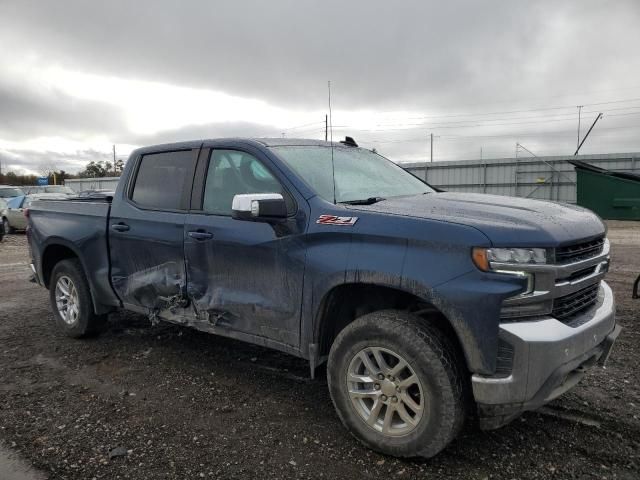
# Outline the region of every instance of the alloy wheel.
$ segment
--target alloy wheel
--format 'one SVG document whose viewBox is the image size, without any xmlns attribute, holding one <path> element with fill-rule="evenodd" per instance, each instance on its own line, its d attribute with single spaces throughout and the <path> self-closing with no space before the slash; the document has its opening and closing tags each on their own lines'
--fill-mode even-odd
<svg viewBox="0 0 640 480">
<path fill-rule="evenodd" d="M 352 405 L 363 421 L 370 427 L 386 436 L 402 436 L 411 433 L 423 418 L 427 403 L 421 383 L 412 366 L 399 354 L 387 348 L 377 347 L 368 347 L 355 354 L 348 367 L 346 377 L 348 392 Z"/>
<path fill-rule="evenodd" d="M 67 276 L 60 276 L 56 284 L 55 291 L 56 306 L 62 320 L 69 325 L 74 325 L 78 320 L 80 311 L 79 306 L 79 299 L 77 290 L 72 280 Z"/>
</svg>

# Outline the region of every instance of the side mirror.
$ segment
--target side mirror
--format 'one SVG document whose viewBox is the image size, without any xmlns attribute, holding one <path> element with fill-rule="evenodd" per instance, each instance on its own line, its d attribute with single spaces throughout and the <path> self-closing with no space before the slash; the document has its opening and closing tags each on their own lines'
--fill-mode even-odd
<svg viewBox="0 0 640 480">
<path fill-rule="evenodd" d="M 232 206 L 232 218 L 240 220 L 262 220 L 266 221 L 278 219 L 282 219 L 287 217 L 287 209 L 286 204 L 282 195 L 278 193 L 257 193 L 255 194 L 238 194 L 233 197 Z"/>
</svg>

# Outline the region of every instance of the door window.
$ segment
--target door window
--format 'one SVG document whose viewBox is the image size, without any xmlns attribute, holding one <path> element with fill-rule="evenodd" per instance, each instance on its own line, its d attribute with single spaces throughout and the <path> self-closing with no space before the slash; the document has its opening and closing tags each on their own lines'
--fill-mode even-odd
<svg viewBox="0 0 640 480">
<path fill-rule="evenodd" d="M 186 209 L 185 192 L 190 192 L 196 160 L 192 150 L 182 151 L 166 152 L 144 155 L 141 160 L 131 198 L 139 207 L 161 210 L 179 210 Z"/>
<path fill-rule="evenodd" d="M 232 150 L 213 150 L 210 158 L 205 187 L 203 206 L 203 210 L 208 213 L 231 216 L 232 210 L 232 201 L 234 196 L 238 194 L 259 193 L 281 193 L 290 206 L 289 196 L 278 181 L 262 163 L 252 155 L 245 152 Z"/>
</svg>

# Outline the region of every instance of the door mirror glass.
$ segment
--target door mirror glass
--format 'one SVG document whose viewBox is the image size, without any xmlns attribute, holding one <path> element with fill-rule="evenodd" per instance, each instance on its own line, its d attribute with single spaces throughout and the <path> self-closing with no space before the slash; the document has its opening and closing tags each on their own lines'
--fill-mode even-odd
<svg viewBox="0 0 640 480">
<path fill-rule="evenodd" d="M 233 197 L 232 206 L 232 217 L 241 220 L 264 220 L 281 219 L 287 217 L 287 209 L 285 201 L 283 197 L 280 193 L 254 193 L 252 194 L 238 194 Z"/>
</svg>

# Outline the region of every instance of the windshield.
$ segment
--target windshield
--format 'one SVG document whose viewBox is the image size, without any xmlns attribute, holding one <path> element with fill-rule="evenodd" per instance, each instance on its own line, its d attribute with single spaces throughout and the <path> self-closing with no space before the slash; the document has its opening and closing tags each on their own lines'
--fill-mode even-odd
<svg viewBox="0 0 640 480">
<path fill-rule="evenodd" d="M 337 203 L 364 201 L 368 199 L 383 199 L 391 197 L 415 195 L 434 192 L 434 190 L 420 180 L 392 162 L 376 153 L 364 149 L 352 147 L 333 147 L 333 155 L 335 172 L 332 176 L 331 148 L 324 146 L 280 146 L 270 148 L 275 152 L 324 199 L 333 202 L 334 192 L 333 176 L 335 179 L 335 196 Z"/>
<path fill-rule="evenodd" d="M 24 195 L 24 193 L 20 188 L 16 188 L 13 187 L 9 188 L 0 188 L 0 198 L 9 198 Z"/>
<path fill-rule="evenodd" d="M 58 193 L 69 194 L 73 194 L 75 193 L 71 188 L 64 186 L 48 186 L 43 189 L 47 193 Z"/>
</svg>

